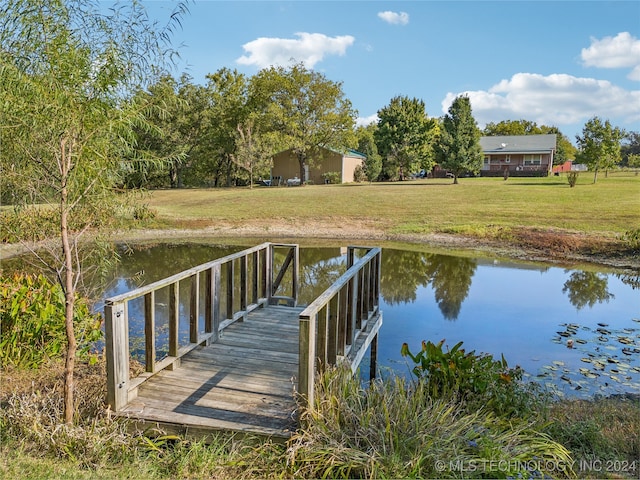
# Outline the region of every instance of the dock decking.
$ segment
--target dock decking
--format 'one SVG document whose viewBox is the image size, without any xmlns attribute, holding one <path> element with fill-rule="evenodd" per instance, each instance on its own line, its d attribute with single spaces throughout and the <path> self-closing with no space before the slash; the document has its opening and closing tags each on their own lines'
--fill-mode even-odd
<svg viewBox="0 0 640 480">
<path fill-rule="evenodd" d="M 166 427 L 170 424 L 179 424 L 183 430 L 224 430 L 248 432 L 280 437 L 289 436 L 296 428 L 296 404 L 294 394 L 297 385 L 299 332 L 298 315 L 304 309 L 279 306 L 268 306 L 251 312 L 245 321 L 233 323 L 223 331 L 216 342 L 193 350 L 181 358 L 180 366 L 173 371 L 163 370 L 139 387 L 137 398 L 120 412 L 134 419 L 160 423 Z"/>
<path fill-rule="evenodd" d="M 314 374 L 321 366 L 346 362 L 355 373 L 367 349 L 371 347 L 371 376 L 375 375 L 377 336 L 383 317 L 378 307 L 380 248 L 349 247 L 347 272 L 307 307 L 296 306 L 298 246 L 263 244 L 181 273 L 150 285 L 107 300 L 105 307 L 108 403 L 115 414 L 129 418 L 137 429 L 159 427 L 165 431 L 201 436 L 219 430 L 249 433 L 284 438 L 291 436 L 298 426 L 298 409 L 314 402 Z M 131 379 L 129 374 L 129 303 L 144 296 L 145 372 Z M 169 348 L 167 357 L 156 359 L 156 309 L 155 292 L 169 287 Z M 191 291 L 189 296 L 190 342 L 185 345 L 178 342 L 180 314 L 179 284 L 187 280 Z M 274 269 L 274 248 L 288 247 L 287 257 Z M 284 295 L 279 286 L 287 274 L 292 287 Z M 357 248 L 368 252 L 356 262 L 354 254 Z M 197 328 L 202 324 L 199 311 L 204 311 L 204 332 Z M 200 275 L 205 278 L 203 294 L 200 284 Z M 221 298 L 226 298 L 226 312 L 222 307 Z M 221 287 L 226 286 L 226 295 L 221 294 Z M 238 290 L 240 299 L 234 298 Z"/>
</svg>

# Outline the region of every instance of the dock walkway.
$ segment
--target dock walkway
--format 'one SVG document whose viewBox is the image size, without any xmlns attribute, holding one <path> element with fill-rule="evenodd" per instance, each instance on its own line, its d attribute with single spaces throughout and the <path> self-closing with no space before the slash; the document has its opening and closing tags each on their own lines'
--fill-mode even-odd
<svg viewBox="0 0 640 480">
<path fill-rule="evenodd" d="M 371 375 L 375 374 L 377 335 L 383 319 L 378 307 L 380 250 L 367 248 L 365 255 L 356 261 L 354 253 L 358 247 L 350 247 L 347 272 L 316 300 L 306 307 L 296 306 L 297 288 L 297 246 L 264 244 L 195 268 L 148 286 L 108 300 L 106 310 L 108 404 L 116 414 L 129 418 L 138 429 L 159 428 L 165 431 L 200 436 L 219 430 L 242 432 L 284 438 L 289 437 L 298 427 L 298 408 L 314 401 L 313 383 L 316 371 L 323 365 L 348 362 L 353 371 L 357 370 L 367 348 L 371 347 Z M 144 296 L 145 340 L 145 372 L 132 379 L 129 374 L 128 312 L 128 303 Z M 170 287 L 169 354 L 158 361 L 156 351 L 155 292 Z M 191 284 L 190 305 L 190 342 L 182 345 L 178 340 L 180 318 L 179 283 L 186 280 Z M 286 277 L 292 282 L 289 291 L 282 294 L 281 283 Z M 278 260 L 273 248 L 284 247 L 289 251 Z M 204 290 L 200 286 L 200 276 L 205 277 Z M 199 331 L 198 324 L 204 324 L 204 331 Z M 204 311 L 204 323 L 198 313 Z"/>
</svg>

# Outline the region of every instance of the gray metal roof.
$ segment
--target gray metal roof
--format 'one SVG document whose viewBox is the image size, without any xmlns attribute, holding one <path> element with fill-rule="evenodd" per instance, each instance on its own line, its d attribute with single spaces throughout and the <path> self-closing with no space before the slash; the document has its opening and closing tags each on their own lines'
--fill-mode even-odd
<svg viewBox="0 0 640 480">
<path fill-rule="evenodd" d="M 544 134 L 542 135 L 528 135 L 506 136 L 484 136 L 480 138 L 480 144 L 484 153 L 540 153 L 549 152 L 556 149 L 556 140 L 557 138 L 555 134 Z"/>
</svg>

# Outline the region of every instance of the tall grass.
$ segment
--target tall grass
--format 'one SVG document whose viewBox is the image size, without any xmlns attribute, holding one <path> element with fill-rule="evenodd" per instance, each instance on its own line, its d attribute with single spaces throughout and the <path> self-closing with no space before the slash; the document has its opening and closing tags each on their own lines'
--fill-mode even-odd
<svg viewBox="0 0 640 480">
<path fill-rule="evenodd" d="M 318 400 L 315 407 L 307 412 L 303 419 L 303 427 L 293 440 L 288 452 L 290 464 L 296 476 L 307 478 L 454 478 L 465 474 L 474 477 L 501 477 L 520 474 L 529 475 L 551 473 L 555 476 L 572 476 L 572 458 L 564 447 L 533 428 L 530 422 L 505 421 L 484 412 L 465 413 L 461 406 L 452 401 L 432 399 L 425 382 L 408 385 L 402 378 L 394 377 L 373 383 L 366 389 L 348 371 L 339 369 L 326 371 L 318 382 Z"/>
<path fill-rule="evenodd" d="M 77 417 L 74 427 L 61 425 L 61 365 L 42 366 L 38 372 L 4 369 L 0 394 L 0 478 L 143 478 L 147 479 L 186 478 L 250 479 L 255 478 L 501 478 L 571 477 L 573 459 L 621 459 L 631 462 L 639 454 L 638 403 L 606 399 L 590 402 L 562 402 L 551 405 L 549 416 L 543 421 L 535 413 L 526 419 L 508 420 L 480 411 L 470 412 L 456 401 L 431 398 L 424 384 L 410 384 L 399 378 L 380 379 L 368 387 L 343 369 L 326 370 L 317 380 L 317 406 L 304 414 L 301 428 L 287 444 L 274 443 L 267 439 L 222 433 L 198 441 L 152 429 L 143 433 L 130 433 L 124 420 L 112 418 L 104 408 L 104 364 L 81 366 L 77 376 Z M 578 471 L 578 475 L 600 478 L 603 472 Z M 637 470 L 626 475 L 637 479 Z"/>
</svg>

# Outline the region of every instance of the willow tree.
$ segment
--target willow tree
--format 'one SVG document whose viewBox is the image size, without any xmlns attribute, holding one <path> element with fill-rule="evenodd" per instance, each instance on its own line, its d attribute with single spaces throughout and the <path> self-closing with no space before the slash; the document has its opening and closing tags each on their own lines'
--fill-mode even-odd
<svg viewBox="0 0 640 480">
<path fill-rule="evenodd" d="M 65 295 L 65 324 L 67 341 L 64 383 L 64 421 L 72 424 L 74 409 L 74 372 L 77 343 L 74 328 L 74 307 L 83 268 L 80 251 L 82 236 L 100 229 L 112 216 L 119 200 L 114 192 L 123 159 L 130 158 L 134 125 L 144 122 L 144 104 L 128 102 L 127 95 L 138 87 L 165 57 L 169 30 L 159 31 L 136 2 L 105 11 L 97 1 L 31 0 L 10 0 L 0 5 L 0 143 L 0 164 L 2 168 L 3 188 L 10 185 L 23 187 L 15 202 L 50 205 L 58 224 L 57 247 L 49 249 L 53 260 L 42 260 L 56 275 Z M 186 10 L 180 5 L 168 25 L 173 25 Z M 38 190 L 24 187 L 34 183 L 38 184 Z"/>
</svg>

